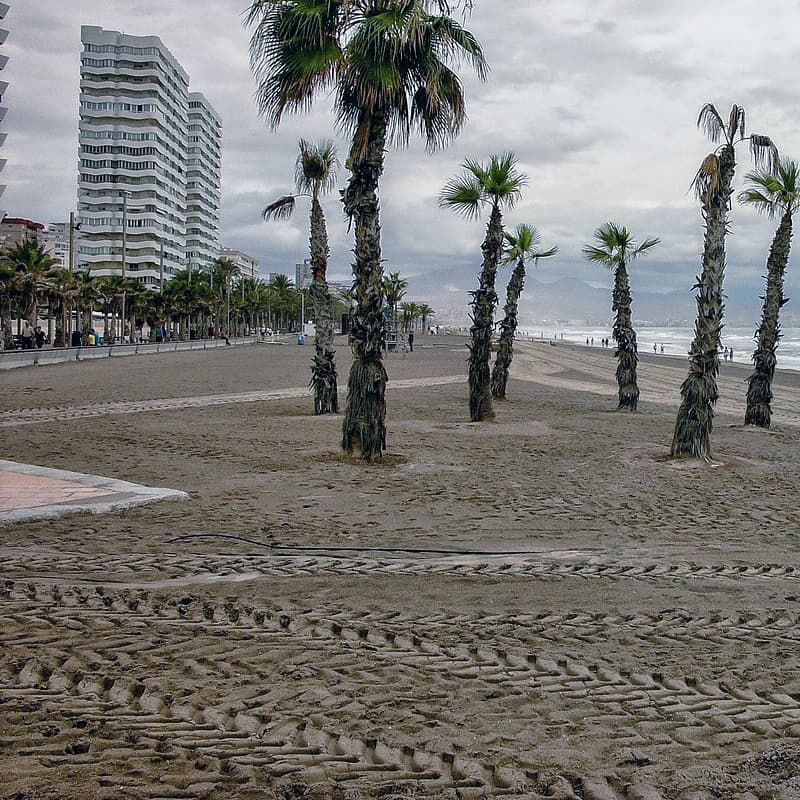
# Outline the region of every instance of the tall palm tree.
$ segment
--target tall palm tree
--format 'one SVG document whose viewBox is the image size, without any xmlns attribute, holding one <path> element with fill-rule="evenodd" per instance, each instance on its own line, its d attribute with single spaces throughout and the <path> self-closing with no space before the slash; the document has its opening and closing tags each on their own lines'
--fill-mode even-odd
<svg viewBox="0 0 800 800">
<path fill-rule="evenodd" d="M 52 312 L 56 314 L 57 322 L 54 346 L 62 347 L 68 344 L 66 340 L 68 332 L 67 314 L 79 292 L 80 286 L 69 269 L 61 269 L 50 270 L 47 274 L 47 281 L 46 296 Z"/>
<path fill-rule="evenodd" d="M 32 327 L 36 327 L 38 312 L 38 302 L 42 299 L 47 287 L 47 274 L 58 262 L 45 251 L 44 246 L 34 239 L 26 238 L 22 243 L 11 245 L 1 257 L 6 266 L 14 271 L 12 282 L 18 296 L 21 313 Z"/>
<path fill-rule="evenodd" d="M 540 251 L 541 238 L 537 230 L 531 226 L 519 224 L 513 233 L 504 232 L 505 246 L 503 256 L 503 263 L 516 263 L 507 287 L 507 296 L 505 304 L 498 351 L 491 374 L 491 386 L 492 396 L 499 399 L 505 399 L 510 364 L 513 358 L 513 343 L 518 321 L 518 301 L 523 290 L 526 271 L 526 261 L 531 260 L 536 264 L 539 259 L 554 256 L 559 248 L 555 247 Z"/>
<path fill-rule="evenodd" d="M 79 319 L 78 326 L 81 331 L 82 341 L 87 344 L 89 331 L 93 326 L 92 316 L 94 309 L 94 305 L 97 300 L 97 280 L 87 271 L 75 271 L 74 278 L 77 286 L 76 301 L 76 307 Z"/>
<path fill-rule="evenodd" d="M 336 121 L 352 141 L 347 161 L 350 178 L 342 196 L 345 213 L 353 228 L 355 241 L 353 270 L 356 305 L 351 320 L 350 341 L 353 352 L 342 435 L 342 450 L 368 461 L 379 460 L 386 445 L 385 414 L 386 373 L 382 360 L 384 329 L 379 207 L 377 192 L 384 165 L 385 150 L 390 141 L 405 145 L 414 130 L 422 133 L 430 151 L 446 143 L 460 130 L 466 117 L 462 84 L 448 64 L 462 55 L 470 61 L 482 79 L 486 75 L 486 64 L 479 42 L 450 16 L 448 0 L 254 0 L 246 21 L 256 26 L 250 41 L 251 65 L 259 84 L 257 92 L 259 111 L 276 127 L 285 112 L 308 110 L 317 94 L 333 87 Z"/>
<path fill-rule="evenodd" d="M 239 268 L 234 262 L 227 258 L 222 257 L 215 260 L 213 265 L 214 285 L 220 297 L 224 302 L 224 317 L 226 321 L 226 332 L 230 333 L 230 307 L 231 291 L 235 278 L 239 276 L 240 272 Z M 223 317 L 221 311 L 219 317 Z"/>
<path fill-rule="evenodd" d="M 0 257 L 0 324 L 2 327 L 2 349 L 13 349 L 13 338 L 12 315 L 13 302 L 15 294 L 13 280 L 16 271 L 6 262 Z"/>
<path fill-rule="evenodd" d="M 697 284 L 697 315 L 694 338 L 689 355 L 690 364 L 689 373 L 681 387 L 682 401 L 678 412 L 671 449 L 672 457 L 696 457 L 708 462 L 711 458 L 710 440 L 713 424 L 714 408 L 718 395 L 719 347 L 724 314 L 723 284 L 725 261 L 725 243 L 728 226 L 728 210 L 736 164 L 735 145 L 747 140 L 757 169 L 767 158 L 774 165 L 778 157 L 777 150 L 769 137 L 757 134 L 745 135 L 745 113 L 743 108 L 733 105 L 726 123 L 712 104 L 706 104 L 701 110 L 697 123 L 714 143 L 722 142 L 719 148 L 705 157 L 692 183 L 700 203 L 705 227 L 702 273 Z"/>
<path fill-rule="evenodd" d="M 396 328 L 398 306 L 405 295 L 408 287 L 408 281 L 400 277 L 400 273 L 396 271 L 384 275 L 382 281 L 385 301 L 392 319 L 393 324 Z"/>
<path fill-rule="evenodd" d="M 427 331 L 427 323 L 429 318 L 435 315 L 434 309 L 428 303 L 419 303 L 418 310 L 420 317 L 423 331 Z"/>
<path fill-rule="evenodd" d="M 269 285 L 271 296 L 271 303 L 274 314 L 277 315 L 277 328 L 280 330 L 283 326 L 284 321 L 287 314 L 292 307 L 292 296 L 296 290 L 293 285 L 293 281 L 287 276 L 280 274 L 273 276 Z"/>
<path fill-rule="evenodd" d="M 637 411 L 639 392 L 637 377 L 638 356 L 636 334 L 632 324 L 631 295 L 628 273 L 628 264 L 661 242 L 658 237 L 648 237 L 639 245 L 626 227 L 609 222 L 595 230 L 594 235 L 597 245 L 586 245 L 582 252 L 590 260 L 614 270 L 614 284 L 612 296 L 612 310 L 616 313 L 612 334 L 617 346 L 615 354 L 618 359 L 616 374 L 618 385 L 618 410 Z"/>
<path fill-rule="evenodd" d="M 334 349 L 334 324 L 331 297 L 326 278 L 329 249 L 325 218 L 319 198 L 334 186 L 338 161 L 333 141 L 325 140 L 312 144 L 301 138 L 295 170 L 295 182 L 298 194 L 284 196 L 266 207 L 263 212 L 264 219 L 284 219 L 292 215 L 297 196 L 311 196 L 310 235 L 310 248 L 312 279 L 309 295 L 316 328 L 315 337 L 315 352 L 311 370 L 312 375 L 310 384 L 314 393 L 315 414 L 337 413 L 338 409 L 338 393 Z"/>
<path fill-rule="evenodd" d="M 471 422 L 494 418 L 489 365 L 495 306 L 497 302 L 495 287 L 496 272 L 502 255 L 503 229 L 501 208 L 514 206 L 527 179 L 517 168 L 517 158 L 513 153 L 507 152 L 499 155 L 493 154 L 487 163 L 468 160 L 462 165 L 466 172 L 453 179 L 445 186 L 440 195 L 440 205 L 454 210 L 470 218 L 477 218 L 483 206 L 487 204 L 492 208 L 482 246 L 483 260 L 478 289 L 473 292 L 471 338 L 469 344 L 469 406 Z"/>
<path fill-rule="evenodd" d="M 740 202 L 751 205 L 772 219 L 780 218 L 767 259 L 766 287 L 760 324 L 756 332 L 757 345 L 753 355 L 754 371 L 748 380 L 747 404 L 744 424 L 769 428 L 771 420 L 772 383 L 776 361 L 775 353 L 781 336 L 779 321 L 780 308 L 789 300 L 783 296 L 784 276 L 790 253 L 793 228 L 793 217 L 800 206 L 800 169 L 793 159 L 781 159 L 776 174 L 761 170 L 747 174 L 746 179 L 750 185 L 739 195 Z"/>
</svg>

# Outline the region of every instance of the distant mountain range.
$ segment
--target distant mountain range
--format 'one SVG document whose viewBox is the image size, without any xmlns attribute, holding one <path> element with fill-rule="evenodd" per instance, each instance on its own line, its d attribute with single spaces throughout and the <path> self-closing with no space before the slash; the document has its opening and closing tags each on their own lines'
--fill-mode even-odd
<svg viewBox="0 0 800 800">
<path fill-rule="evenodd" d="M 608 325 L 613 318 L 610 289 L 595 287 L 576 279 L 567 277 L 548 284 L 528 275 L 520 304 L 519 323 L 521 327 L 552 326 L 556 324 L 576 326 L 585 325 Z M 693 326 L 696 316 L 695 292 L 690 291 L 648 292 L 639 290 L 633 294 L 634 325 Z M 740 291 L 726 298 L 726 323 L 730 325 L 755 325 L 760 317 L 761 303 L 757 292 Z M 438 298 L 433 302 L 439 323 L 463 326 L 469 324 L 465 297 L 453 295 L 446 298 Z M 782 311 L 782 324 L 787 327 L 800 325 L 800 310 L 794 311 L 791 304 Z M 504 300 L 504 288 L 498 287 L 500 298 L 500 314 Z"/>
</svg>

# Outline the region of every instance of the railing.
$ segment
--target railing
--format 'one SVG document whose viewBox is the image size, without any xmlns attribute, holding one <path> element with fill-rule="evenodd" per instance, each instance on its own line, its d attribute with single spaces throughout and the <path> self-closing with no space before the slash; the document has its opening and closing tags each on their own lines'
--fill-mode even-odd
<svg viewBox="0 0 800 800">
<path fill-rule="evenodd" d="M 0 352 L 0 370 L 37 365 L 42 365 L 103 358 L 141 355 L 157 353 L 216 349 L 227 346 L 225 339 L 200 339 L 189 341 L 178 341 L 158 343 L 121 344 L 58 348 L 36 348 L 25 350 L 10 350 Z M 277 337 L 246 336 L 246 337 L 229 337 L 230 344 L 236 346 L 256 344 L 260 342 L 278 341 Z"/>
</svg>

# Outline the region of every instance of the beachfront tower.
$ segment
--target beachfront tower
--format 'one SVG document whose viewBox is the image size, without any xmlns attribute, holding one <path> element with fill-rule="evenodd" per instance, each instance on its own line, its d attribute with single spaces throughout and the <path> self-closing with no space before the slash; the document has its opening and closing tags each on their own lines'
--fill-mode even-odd
<svg viewBox="0 0 800 800">
<path fill-rule="evenodd" d="M 93 26 L 81 27 L 82 43 L 80 97 L 78 209 L 82 235 L 76 266 L 98 276 L 122 274 L 155 288 L 159 287 L 162 263 L 165 280 L 190 265 L 190 253 L 205 251 L 194 242 L 212 242 L 211 252 L 216 253 L 220 175 L 219 165 L 220 119 L 201 95 L 189 93 L 189 76 L 157 36 L 133 36 Z M 208 137 L 217 147 L 207 147 L 204 153 L 190 152 L 190 147 L 200 147 L 190 139 L 190 116 L 193 126 L 209 125 Z M 207 205 L 196 211 L 195 195 L 202 181 Z M 196 115 L 189 115 L 194 102 L 202 103 Z M 203 137 L 205 132 L 192 131 L 192 135 Z M 193 214 L 188 213 L 191 198 Z"/>
<path fill-rule="evenodd" d="M 189 268 L 193 274 L 198 271 L 209 271 L 219 251 L 219 220 L 221 165 L 221 119 L 202 93 L 190 93 L 188 100 L 187 196 L 186 237 L 186 250 Z"/>
</svg>

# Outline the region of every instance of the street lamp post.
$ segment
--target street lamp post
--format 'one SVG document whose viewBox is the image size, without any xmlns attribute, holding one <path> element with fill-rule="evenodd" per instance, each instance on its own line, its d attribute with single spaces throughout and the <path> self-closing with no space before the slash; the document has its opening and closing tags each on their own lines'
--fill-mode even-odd
<svg viewBox="0 0 800 800">
<path fill-rule="evenodd" d="M 70 212 L 69 219 L 69 234 L 68 245 L 69 249 L 68 256 L 69 261 L 68 265 L 70 280 L 71 281 L 74 275 L 74 232 L 80 228 L 80 223 L 75 223 L 75 212 Z M 68 331 L 65 332 L 65 345 L 66 347 L 67 336 L 70 336 L 72 332 L 72 308 L 70 308 Z M 77 330 L 77 315 L 75 322 Z"/>
<path fill-rule="evenodd" d="M 122 293 L 121 318 L 121 337 L 124 343 L 126 308 L 126 294 L 124 282 L 126 278 L 126 244 L 127 222 L 127 192 L 123 192 L 122 198 L 123 202 L 122 244 L 122 278 L 123 282 Z"/>
</svg>

